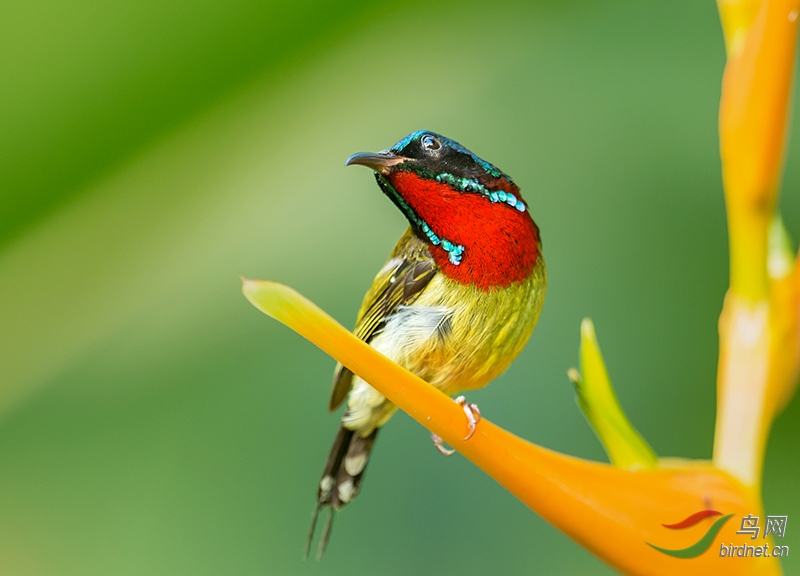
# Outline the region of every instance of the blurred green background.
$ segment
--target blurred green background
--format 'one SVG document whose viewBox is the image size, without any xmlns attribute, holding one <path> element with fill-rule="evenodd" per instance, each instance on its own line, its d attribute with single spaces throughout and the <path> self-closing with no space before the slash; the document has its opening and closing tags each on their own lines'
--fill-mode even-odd
<svg viewBox="0 0 800 576">
<path fill-rule="evenodd" d="M 406 224 L 365 170 L 342 168 L 352 152 L 382 149 L 420 127 L 443 132 L 514 176 L 542 230 L 550 280 L 543 316 L 529 345 L 505 376 L 471 397 L 491 420 L 544 446 L 586 458 L 606 459 L 578 410 L 564 371 L 577 363 L 579 320 L 591 315 L 622 405 L 660 455 L 708 458 L 711 453 L 715 407 L 716 323 L 727 281 L 726 237 L 716 123 L 724 50 L 714 2 L 558 1 L 517 2 L 293 2 L 134 0 L 0 3 L 0 574 L 18 575 L 563 574 L 610 574 L 611 570 L 552 528 L 461 457 L 440 458 L 424 429 L 400 413 L 382 434 L 359 501 L 338 516 L 329 552 L 321 564 L 300 560 L 318 480 L 338 421 L 325 411 L 334 362 L 307 342 L 253 309 L 240 294 L 239 274 L 288 282 L 350 327 L 363 294 Z M 775 424 L 767 455 L 764 486 L 767 512 L 800 518 L 799 402 L 795 400 Z M 789 229 L 800 238 L 800 150 L 792 144 L 788 154 L 782 209 Z M 797 554 L 784 561 L 786 573 L 800 573 Z M 800 542 L 790 524 L 784 544 Z"/>
</svg>

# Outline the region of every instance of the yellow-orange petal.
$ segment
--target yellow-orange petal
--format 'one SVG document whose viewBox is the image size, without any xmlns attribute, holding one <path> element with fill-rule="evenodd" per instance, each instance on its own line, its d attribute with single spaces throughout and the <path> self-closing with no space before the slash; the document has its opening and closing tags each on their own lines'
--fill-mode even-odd
<svg viewBox="0 0 800 576">
<path fill-rule="evenodd" d="M 724 74 L 720 110 L 720 143 L 730 240 L 731 290 L 754 301 L 768 297 L 767 262 L 767 232 L 773 216 L 780 171 L 782 166 L 789 98 L 793 77 L 798 12 L 800 0 L 770 0 L 763 2 L 746 34 L 741 51 L 730 56 Z"/>
</svg>

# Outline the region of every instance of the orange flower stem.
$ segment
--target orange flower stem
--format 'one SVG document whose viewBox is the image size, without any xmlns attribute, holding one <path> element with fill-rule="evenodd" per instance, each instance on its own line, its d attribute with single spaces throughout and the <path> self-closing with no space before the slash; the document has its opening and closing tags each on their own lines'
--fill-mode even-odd
<svg viewBox="0 0 800 576">
<path fill-rule="evenodd" d="M 783 359 L 795 358 L 796 336 L 781 318 L 788 315 L 796 318 L 796 308 L 789 308 L 775 298 L 777 293 L 768 273 L 769 231 L 774 220 L 778 186 L 783 160 L 789 102 L 793 77 L 800 0 L 763 0 L 754 13 L 755 4 L 750 0 L 738 2 L 727 0 L 719 4 L 728 43 L 729 60 L 724 73 L 720 111 L 720 142 L 730 241 L 730 287 L 720 319 L 720 353 L 718 377 L 718 404 L 713 463 L 755 489 L 760 485 L 764 451 L 771 423 L 786 394 L 788 373 L 797 371 Z"/>
</svg>

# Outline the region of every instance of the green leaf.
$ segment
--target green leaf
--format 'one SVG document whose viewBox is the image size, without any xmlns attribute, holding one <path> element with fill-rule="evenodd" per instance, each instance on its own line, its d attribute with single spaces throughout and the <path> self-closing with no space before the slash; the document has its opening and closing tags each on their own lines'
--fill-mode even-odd
<svg viewBox="0 0 800 576">
<path fill-rule="evenodd" d="M 629 469 L 637 469 L 653 467 L 657 464 L 657 456 L 649 445 L 629 421 L 621 407 L 611 384 L 597 341 L 594 326 L 590 319 L 586 318 L 581 325 L 581 373 L 572 368 L 568 373 L 576 388 L 578 404 L 604 447 L 612 463 L 616 466 Z"/>
</svg>

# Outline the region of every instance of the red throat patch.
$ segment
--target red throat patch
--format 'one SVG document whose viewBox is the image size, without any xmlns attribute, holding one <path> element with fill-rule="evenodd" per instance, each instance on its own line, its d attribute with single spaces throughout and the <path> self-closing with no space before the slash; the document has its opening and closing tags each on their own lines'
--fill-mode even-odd
<svg viewBox="0 0 800 576">
<path fill-rule="evenodd" d="M 462 284 L 473 285 L 484 290 L 496 287 L 503 287 L 525 280 L 533 271 L 540 255 L 540 242 L 539 231 L 527 210 L 522 212 L 502 202 L 492 202 L 481 194 L 457 191 L 447 184 L 425 179 L 412 172 L 396 172 L 388 176 L 388 180 L 414 211 L 439 237 L 464 246 L 463 257 L 458 265 L 451 263 L 448 252 L 440 246 L 430 245 L 431 253 L 443 273 L 448 277 Z M 502 189 L 520 198 L 518 186 L 504 180 L 496 182 Z"/>
</svg>

